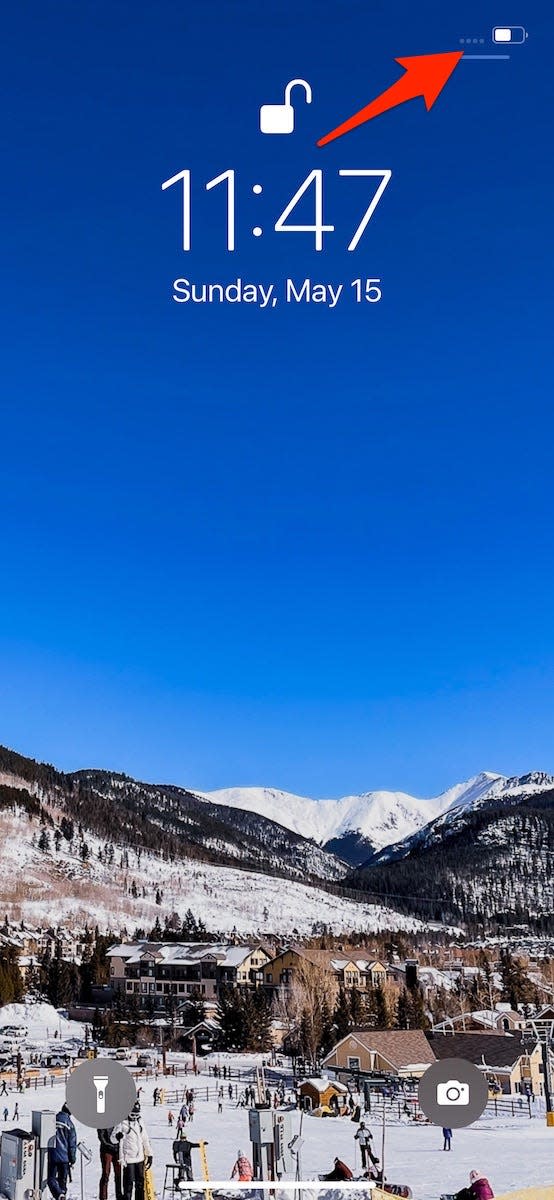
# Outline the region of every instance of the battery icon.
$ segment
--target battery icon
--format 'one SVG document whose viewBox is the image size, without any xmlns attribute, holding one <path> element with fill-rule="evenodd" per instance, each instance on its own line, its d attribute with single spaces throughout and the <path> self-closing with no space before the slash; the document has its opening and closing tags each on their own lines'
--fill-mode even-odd
<svg viewBox="0 0 554 1200">
<path fill-rule="evenodd" d="M 492 29 L 492 41 L 497 44 L 520 44 L 524 43 L 528 36 L 526 30 L 521 26 L 499 26 Z"/>
</svg>

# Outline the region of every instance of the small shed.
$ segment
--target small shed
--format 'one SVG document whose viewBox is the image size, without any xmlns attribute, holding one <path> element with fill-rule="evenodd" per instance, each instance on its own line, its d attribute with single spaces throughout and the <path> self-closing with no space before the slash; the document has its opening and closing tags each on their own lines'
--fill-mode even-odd
<svg viewBox="0 0 554 1200">
<path fill-rule="evenodd" d="M 310 1109 L 314 1110 L 324 1106 L 333 1107 L 342 1106 L 348 1091 L 347 1087 L 339 1082 L 333 1081 L 325 1076 L 308 1078 L 300 1084 L 299 1093 L 301 1100 L 306 1097 L 309 1102 Z"/>
</svg>

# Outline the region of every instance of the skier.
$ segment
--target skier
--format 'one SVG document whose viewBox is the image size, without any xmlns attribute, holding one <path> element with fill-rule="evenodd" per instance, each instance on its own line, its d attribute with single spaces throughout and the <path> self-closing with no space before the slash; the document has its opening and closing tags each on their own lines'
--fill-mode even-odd
<svg viewBox="0 0 554 1200">
<path fill-rule="evenodd" d="M 228 1091 L 229 1099 L 232 1100 L 233 1094 L 233 1087 L 231 1083 L 229 1083 L 228 1087 Z"/>
<path fill-rule="evenodd" d="M 253 1168 L 249 1160 L 240 1148 L 237 1152 L 237 1158 L 231 1172 L 231 1179 L 237 1178 L 239 1182 L 250 1182 L 253 1178 Z"/>
<path fill-rule="evenodd" d="M 168 1124 L 171 1128 L 173 1125 L 174 1119 L 174 1115 L 172 1111 L 170 1109 L 168 1112 Z"/>
<path fill-rule="evenodd" d="M 71 1168 L 74 1164 L 76 1159 L 77 1139 L 76 1130 L 68 1107 L 65 1103 L 56 1116 L 56 1131 L 54 1145 L 48 1149 L 48 1170 L 47 1183 L 54 1200 L 65 1200 L 67 1185 Z"/>
<path fill-rule="evenodd" d="M 319 1176 L 319 1179 L 323 1181 L 347 1181 L 353 1179 L 353 1173 L 349 1167 L 337 1157 L 334 1160 L 334 1164 L 332 1170 L 328 1174 Z"/>
<path fill-rule="evenodd" d="M 447 1127 L 443 1127 L 442 1131 L 443 1137 L 443 1151 L 451 1151 L 452 1133 L 452 1129 Z"/>
<path fill-rule="evenodd" d="M 147 1132 L 142 1120 L 140 1103 L 137 1099 L 128 1118 L 113 1129 L 113 1135 L 119 1143 L 120 1149 L 120 1162 L 123 1169 L 123 1192 L 124 1200 L 132 1200 L 134 1188 L 135 1200 L 144 1200 L 144 1183 L 145 1171 L 152 1166 L 152 1152 Z"/>
<path fill-rule="evenodd" d="M 222 1114 L 223 1110 L 223 1102 L 220 1094 L 218 1097 L 218 1114 Z"/>
<path fill-rule="evenodd" d="M 368 1158 L 374 1166 L 380 1161 L 374 1155 L 371 1148 L 372 1135 L 370 1130 L 366 1127 L 364 1122 L 362 1121 L 353 1139 L 358 1141 L 360 1146 L 362 1170 L 366 1170 L 368 1165 Z"/>
<path fill-rule="evenodd" d="M 174 1160 L 179 1168 L 177 1183 L 177 1188 L 182 1180 L 190 1181 L 189 1182 L 193 1180 L 192 1164 L 192 1148 L 199 1148 L 200 1143 L 190 1141 L 183 1129 L 179 1137 L 175 1139 L 172 1147 Z"/>
<path fill-rule="evenodd" d="M 12 1120 L 18 1120 L 19 1118 L 19 1109 L 17 1101 L 15 1104 L 13 1116 Z"/>
<path fill-rule="evenodd" d="M 110 1174 L 113 1166 L 116 1200 L 122 1200 L 121 1173 L 121 1167 L 119 1159 L 119 1142 L 112 1138 L 114 1127 L 102 1129 L 97 1130 L 100 1146 L 101 1174 L 99 1186 L 99 1200 L 108 1200 L 108 1186 Z"/>
<path fill-rule="evenodd" d="M 3 1111 L 4 1122 L 7 1122 L 8 1116 L 8 1109 L 6 1106 Z"/>
<path fill-rule="evenodd" d="M 189 1108 L 186 1102 L 182 1104 L 179 1114 L 178 1122 L 181 1127 L 185 1127 L 184 1126 L 189 1117 Z"/>
<path fill-rule="evenodd" d="M 154 1089 L 153 1096 L 153 1106 L 157 1106 L 159 1102 L 159 1090 L 157 1087 Z"/>
<path fill-rule="evenodd" d="M 3 1096 L 8 1094 L 7 1083 L 5 1079 L 3 1079 L 0 1091 L 0 1096 Z"/>
</svg>

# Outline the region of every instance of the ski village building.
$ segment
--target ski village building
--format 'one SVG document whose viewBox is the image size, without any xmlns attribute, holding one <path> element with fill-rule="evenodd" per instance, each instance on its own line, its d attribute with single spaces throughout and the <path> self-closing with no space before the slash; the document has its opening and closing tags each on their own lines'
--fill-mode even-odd
<svg viewBox="0 0 554 1200">
<path fill-rule="evenodd" d="M 353 1029 L 323 1058 L 322 1069 L 333 1074 L 342 1082 L 352 1077 L 379 1076 L 388 1079 L 419 1079 L 429 1065 L 444 1058 L 462 1058 L 468 1060 L 485 1073 L 490 1084 L 506 1095 L 543 1096 L 543 1074 L 541 1046 L 537 1043 L 525 1043 L 521 1032 L 506 1033 L 477 1031 L 469 1033 L 411 1030 L 379 1030 Z"/>
<path fill-rule="evenodd" d="M 263 969 L 263 986 L 270 992 L 290 988 L 293 982 L 295 972 L 301 974 L 306 968 L 313 967 L 332 976 L 347 990 L 354 988 L 361 991 L 369 986 L 383 985 L 387 979 L 387 968 L 380 962 L 335 951 L 327 951 L 294 947 L 288 947 L 275 957 L 266 963 Z"/>
<path fill-rule="evenodd" d="M 270 994 L 291 986 L 295 971 L 311 966 L 332 976 L 347 989 L 363 989 L 385 983 L 388 970 L 382 963 L 365 958 L 352 957 L 339 951 L 333 952 L 288 947 L 273 958 L 263 945 L 252 943 L 245 945 L 218 943 L 156 943 L 144 941 L 112 946 L 107 953 L 110 964 L 110 981 L 114 989 L 135 995 L 145 1003 L 146 997 L 153 997 L 162 1002 L 170 995 L 179 999 L 198 993 L 207 1000 L 216 1000 L 223 986 L 264 986 Z"/>
<path fill-rule="evenodd" d="M 262 945 L 239 945 L 219 943 L 161 943 L 141 942 L 114 946 L 106 953 L 110 963 L 110 981 L 113 988 L 135 996 L 142 1005 L 151 997 L 163 1007 L 169 997 L 182 1001 L 193 995 L 199 995 L 207 1001 L 216 1000 L 223 986 L 257 986 L 262 968 L 271 958 Z"/>
<path fill-rule="evenodd" d="M 349 1075 L 365 1075 L 394 1076 L 400 1078 L 419 1077 L 427 1067 L 436 1061 L 436 1056 L 430 1046 L 423 1030 L 371 1030 L 353 1029 L 347 1036 L 340 1040 L 330 1053 L 323 1060 L 322 1067 L 326 1072 L 332 1070 L 340 1079 Z"/>
</svg>

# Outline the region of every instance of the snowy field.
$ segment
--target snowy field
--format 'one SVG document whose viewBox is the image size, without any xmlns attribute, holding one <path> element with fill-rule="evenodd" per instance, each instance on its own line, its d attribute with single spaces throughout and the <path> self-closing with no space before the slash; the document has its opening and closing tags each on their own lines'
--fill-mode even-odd
<svg viewBox="0 0 554 1200">
<path fill-rule="evenodd" d="M 453 1192 L 467 1184 L 470 1170 L 476 1168 L 487 1174 L 496 1193 L 520 1187 L 554 1182 L 554 1131 L 547 1129 L 543 1118 L 518 1117 L 512 1119 L 484 1120 L 465 1130 L 454 1131 L 453 1152 L 449 1154 L 442 1152 L 441 1130 L 432 1126 L 392 1125 L 387 1129 L 385 1171 L 389 1181 L 410 1183 L 415 1200 L 436 1200 L 442 1192 Z M 207 1102 L 201 1097 L 208 1083 L 213 1095 L 215 1082 L 212 1076 L 201 1075 L 195 1080 L 190 1076 L 156 1081 L 170 1089 L 195 1086 L 196 1111 L 193 1123 L 187 1127 L 192 1140 L 207 1139 L 211 1178 L 228 1179 L 239 1148 L 250 1154 L 247 1111 L 230 1104 L 225 1093 L 223 1112 L 219 1115 L 215 1097 Z M 360 1165 L 353 1138 L 356 1127 L 348 1120 L 321 1119 L 305 1115 L 303 1123 L 303 1177 L 308 1180 L 331 1168 L 336 1154 L 356 1170 Z M 154 1174 L 159 1200 L 162 1196 L 165 1164 L 172 1161 L 171 1144 L 174 1135 L 167 1122 L 168 1105 L 154 1107 L 152 1097 L 156 1080 L 142 1082 L 141 1107 L 154 1152 Z M 19 1102 L 19 1128 L 29 1128 L 32 1107 L 60 1108 L 65 1096 L 64 1084 L 56 1082 L 55 1086 L 18 1096 L 13 1091 L 6 1102 L 10 1116 L 4 1128 L 11 1128 L 14 1102 Z M 85 1200 L 97 1200 L 99 1169 L 96 1132 L 76 1123 L 79 1137 L 94 1151 L 93 1163 L 85 1169 Z M 381 1129 L 372 1122 L 375 1150 L 381 1155 Z M 79 1176 L 76 1170 L 70 1196 L 79 1199 Z M 294 1119 L 299 1126 L 300 1113 Z"/>
<path fill-rule="evenodd" d="M 468 1183 L 470 1170 L 476 1169 L 488 1176 L 496 1194 L 522 1187 L 554 1184 L 554 1129 L 547 1129 L 543 1112 L 531 1119 L 524 1111 L 516 1116 L 486 1116 L 470 1128 L 454 1131 L 452 1153 L 443 1153 L 441 1131 L 437 1127 L 414 1124 L 398 1117 L 395 1105 L 386 1128 L 385 1173 L 388 1181 L 410 1184 L 415 1200 L 436 1200 L 444 1192 L 455 1192 Z M 194 1120 L 187 1128 L 192 1141 L 207 1140 L 211 1179 L 228 1179 L 239 1148 L 251 1156 L 247 1111 L 228 1098 L 228 1080 L 217 1079 L 207 1070 L 211 1063 L 232 1068 L 234 1089 L 250 1081 L 263 1056 L 215 1054 L 201 1061 L 201 1073 L 196 1077 L 192 1074 L 154 1078 L 137 1077 L 144 1120 L 152 1143 L 158 1200 L 162 1200 L 165 1166 L 172 1161 L 171 1145 L 175 1134 L 167 1122 L 170 1105 L 176 1120 L 185 1087 L 194 1087 L 196 1109 Z M 303 1115 L 302 1177 L 309 1181 L 330 1170 L 336 1155 L 358 1173 L 361 1167 L 354 1136 L 357 1127 L 348 1119 L 325 1119 Z M 0 1025 L 23 1025 L 27 1028 L 26 1047 L 74 1050 L 83 1040 L 83 1025 L 68 1021 L 47 1003 L 29 1005 L 15 1004 L 0 1008 Z M 12 1088 L 0 1102 L 0 1128 L 31 1128 L 32 1108 L 59 1110 L 66 1096 L 63 1079 L 45 1076 L 47 1085 L 41 1083 L 20 1095 Z M 78 1137 L 93 1150 L 93 1161 L 85 1170 L 84 1200 L 96 1200 L 98 1195 L 99 1161 L 96 1132 L 77 1123 Z M 381 1118 L 368 1116 L 367 1121 L 373 1133 L 374 1152 L 381 1156 Z M 153 1107 L 154 1087 L 165 1087 L 169 1103 Z M 80 1179 L 77 1165 L 69 1200 L 80 1200 Z M 215 1089 L 224 1088 L 223 1111 L 219 1113 Z M 299 1131 L 301 1115 L 297 1110 L 293 1116 L 295 1131 Z M 190 1056 L 171 1056 L 181 1068 Z M 19 1105 L 19 1117 L 14 1121 L 15 1103 Z M 201 1176 L 198 1159 L 194 1170 Z M 9 1112 L 4 1123 L 4 1106 Z"/>
</svg>

